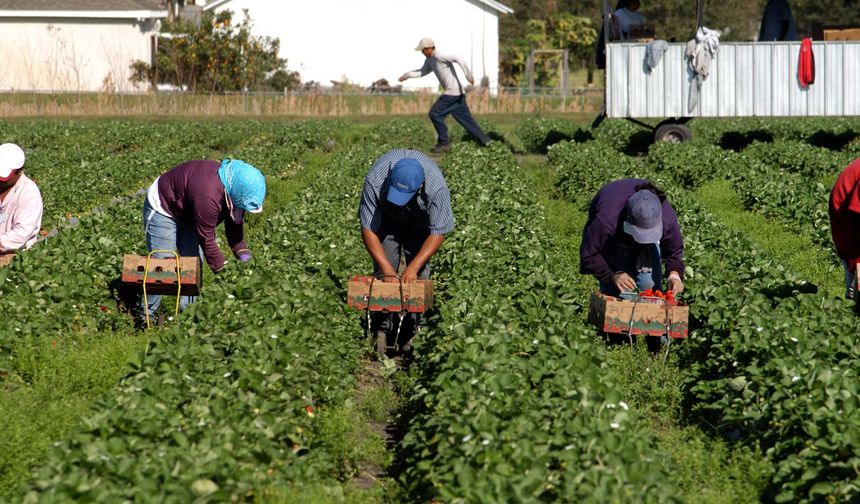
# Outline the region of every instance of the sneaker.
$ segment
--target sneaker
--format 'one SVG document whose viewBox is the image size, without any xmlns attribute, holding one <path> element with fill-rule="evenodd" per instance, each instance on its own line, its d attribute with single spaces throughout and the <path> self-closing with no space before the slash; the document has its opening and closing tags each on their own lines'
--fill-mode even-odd
<svg viewBox="0 0 860 504">
<path fill-rule="evenodd" d="M 436 154 L 446 153 L 450 151 L 451 147 L 449 143 L 441 144 L 443 143 L 438 143 L 431 149 L 431 153 Z"/>
</svg>

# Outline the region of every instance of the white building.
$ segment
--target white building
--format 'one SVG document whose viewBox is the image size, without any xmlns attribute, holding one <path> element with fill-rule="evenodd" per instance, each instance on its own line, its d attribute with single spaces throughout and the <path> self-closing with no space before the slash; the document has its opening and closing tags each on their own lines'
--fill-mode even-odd
<svg viewBox="0 0 860 504">
<path fill-rule="evenodd" d="M 499 16 L 514 11 L 496 0 L 324 0 L 209 0 L 203 8 L 217 11 L 229 9 L 240 18 L 245 9 L 251 18 L 255 35 L 277 37 L 281 43 L 281 57 L 288 59 L 288 69 L 300 72 L 303 82 L 316 81 L 325 86 L 334 81 L 347 81 L 365 86 L 385 77 L 393 86 L 405 71 L 421 68 L 425 58 L 414 49 L 422 37 L 433 38 L 439 52 L 463 57 L 472 70 L 477 85 L 485 75 L 492 89 L 498 87 L 499 57 Z M 438 82 L 432 74 L 423 78 L 405 81 L 404 88 L 437 88 Z"/>
<path fill-rule="evenodd" d="M 160 0 L 0 0 L 0 90 L 131 91 L 133 87 L 129 80 L 131 63 L 136 60 L 151 62 L 153 34 L 157 32 L 160 19 L 168 15 Z"/>
<path fill-rule="evenodd" d="M 324 86 L 345 81 L 366 86 L 383 77 L 395 86 L 398 77 L 406 71 L 420 68 L 425 58 L 413 49 L 422 37 L 434 38 L 438 51 L 462 56 L 475 74 L 476 85 L 486 76 L 492 89 L 498 86 L 499 48 L 498 15 L 514 12 L 496 0 L 436 0 L 430 3 L 414 0 L 208 0 L 203 8 L 215 11 L 229 9 L 235 13 L 234 22 L 241 21 L 245 9 L 251 17 L 254 35 L 280 38 L 281 56 L 288 59 L 288 68 L 299 72 L 303 82 L 316 81 Z M 125 92 L 137 89 L 129 80 L 131 63 L 138 60 L 152 64 L 156 37 L 167 11 L 165 0 L 0 0 L 0 91 L 98 91 Z M 437 79 L 431 75 L 424 78 L 405 81 L 404 88 L 437 88 Z M 177 0 L 176 5 L 187 3 Z"/>
</svg>

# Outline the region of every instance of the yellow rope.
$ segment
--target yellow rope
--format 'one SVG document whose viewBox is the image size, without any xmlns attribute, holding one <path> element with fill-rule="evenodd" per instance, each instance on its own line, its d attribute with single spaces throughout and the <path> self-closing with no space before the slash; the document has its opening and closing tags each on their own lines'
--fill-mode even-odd
<svg viewBox="0 0 860 504">
<path fill-rule="evenodd" d="M 177 289 L 175 312 L 175 317 L 178 317 L 180 305 L 181 283 L 181 274 L 180 257 L 177 251 L 173 250 L 155 250 L 149 252 L 146 260 L 143 281 L 143 295 L 144 307 L 146 318 L 147 330 L 151 327 L 150 318 L 148 308 L 148 298 L 146 288 L 146 283 L 148 275 L 150 260 L 153 254 L 160 253 L 172 254 L 176 261 Z"/>
</svg>

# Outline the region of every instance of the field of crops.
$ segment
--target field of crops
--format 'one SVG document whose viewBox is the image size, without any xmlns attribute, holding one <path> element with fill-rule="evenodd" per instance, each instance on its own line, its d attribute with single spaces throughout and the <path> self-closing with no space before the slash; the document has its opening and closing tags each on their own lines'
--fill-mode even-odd
<svg viewBox="0 0 860 504">
<path fill-rule="evenodd" d="M 499 141 L 484 149 L 463 141 L 439 161 L 451 191 L 457 226 L 433 261 L 437 308 L 416 338 L 414 359 L 407 370 L 375 359 L 373 342 L 364 340 L 362 314 L 346 308 L 346 279 L 371 270 L 360 236 L 356 209 L 363 178 L 375 158 L 392 147 L 430 148 L 433 139 L 426 119 L 398 119 L 358 124 L 341 121 L 6 121 L 3 138 L 26 148 L 28 172 L 42 188 L 48 237 L 0 272 L 0 501 L 25 502 L 708 502 L 848 502 L 860 499 L 860 323 L 844 293 L 841 266 L 831 247 L 827 212 L 828 191 L 840 170 L 860 154 L 860 119 L 694 121 L 695 141 L 684 145 L 650 144 L 650 133 L 630 123 L 609 121 L 596 130 L 565 120 L 536 118 L 483 126 Z M 207 275 L 200 300 L 162 328 L 138 333 L 116 297 L 122 253 L 143 251 L 142 190 L 156 175 L 185 159 L 235 157 L 257 165 L 267 176 L 269 191 L 264 214 L 249 216 L 245 234 L 255 257 L 250 263 L 231 262 L 222 276 Z M 588 201 L 605 182 L 627 176 L 651 178 L 665 189 L 682 223 L 688 268 L 683 299 L 691 305 L 691 336 L 662 363 L 642 348 L 607 347 L 585 318 L 595 279 L 578 274 L 578 249 Z"/>
</svg>

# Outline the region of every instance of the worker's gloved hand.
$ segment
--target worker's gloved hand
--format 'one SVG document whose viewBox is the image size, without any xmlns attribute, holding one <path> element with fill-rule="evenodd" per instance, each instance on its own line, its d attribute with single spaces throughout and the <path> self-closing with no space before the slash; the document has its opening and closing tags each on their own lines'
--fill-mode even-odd
<svg viewBox="0 0 860 504">
<path fill-rule="evenodd" d="M 673 294 L 677 296 L 683 291 L 684 287 L 683 281 L 681 280 L 680 276 L 674 274 L 670 274 L 668 278 L 667 284 L 668 288 Z"/>
<path fill-rule="evenodd" d="M 243 251 L 239 253 L 237 258 L 242 262 L 246 262 L 250 260 L 252 256 L 250 252 L 248 251 Z"/>
<path fill-rule="evenodd" d="M 636 288 L 636 283 L 631 276 L 626 273 L 622 271 L 614 273 L 613 282 L 620 292 L 633 292 Z"/>
</svg>

